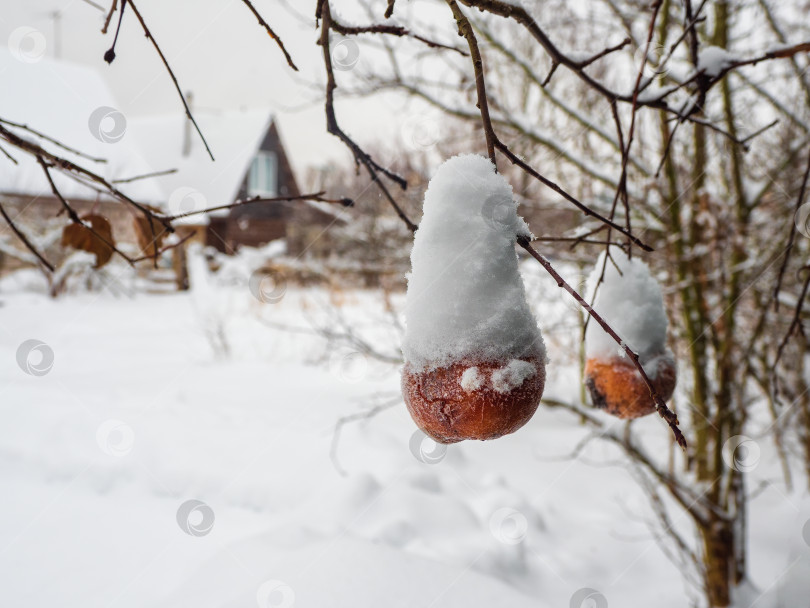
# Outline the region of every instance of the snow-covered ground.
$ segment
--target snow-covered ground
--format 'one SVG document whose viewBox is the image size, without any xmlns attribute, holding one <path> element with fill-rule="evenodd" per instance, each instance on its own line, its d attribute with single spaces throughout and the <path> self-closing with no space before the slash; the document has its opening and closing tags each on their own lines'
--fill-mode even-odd
<svg viewBox="0 0 810 608">
<path fill-rule="evenodd" d="M 690 605 L 684 580 L 659 547 L 647 523 L 654 520 L 645 497 L 613 449 L 596 440 L 575 459 L 565 458 L 587 432 L 571 414 L 543 407 L 519 433 L 491 442 L 465 442 L 437 452 L 429 442 L 421 443 L 401 400 L 372 418 L 346 423 L 330 458 L 336 421 L 397 397 L 399 386 L 398 366 L 374 361 L 346 347 L 332 350 L 321 337 L 278 327 L 304 328 L 338 310 L 389 353 L 396 333 L 381 323 L 387 316 L 374 292 L 333 293 L 289 287 L 279 302 L 261 304 L 244 284 L 179 294 L 114 297 L 108 293 L 69 295 L 54 301 L 38 293 L 0 291 L 0 593 L 1 606 L 231 607 L 242 606 L 353 607 L 635 607 L 682 608 Z M 800 492 L 786 493 L 771 453 L 763 444 L 760 464 L 751 480 L 776 479 L 752 502 L 750 559 L 753 582 L 764 590 L 807 567 L 810 579 L 810 549 L 800 537 L 810 511 Z M 574 356 L 562 349 L 578 336 L 571 312 L 554 285 L 538 274 L 526 285 L 549 351 L 547 395 L 576 400 L 580 391 Z M 633 424 L 654 452 L 665 453 L 669 439 L 662 421 L 650 416 Z M 16 360 L 19 345 L 33 338 L 46 344 L 28 360 L 36 374 L 25 373 Z M 53 350 L 54 365 L 47 373 L 35 372 L 44 348 Z M 690 538 L 688 521 L 677 513 L 673 522 Z"/>
</svg>

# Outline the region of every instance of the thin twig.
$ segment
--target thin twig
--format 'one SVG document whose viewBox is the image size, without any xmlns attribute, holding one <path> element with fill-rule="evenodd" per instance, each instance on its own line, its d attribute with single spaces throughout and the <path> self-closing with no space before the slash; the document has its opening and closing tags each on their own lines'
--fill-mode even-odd
<svg viewBox="0 0 810 608">
<path fill-rule="evenodd" d="M 116 57 L 115 50 L 123 20 L 127 0 L 121 0 L 121 10 L 119 14 L 118 25 L 117 23 L 115 34 L 111 46 L 104 54 L 103 59 L 110 65 Z"/>
<path fill-rule="evenodd" d="M 66 151 L 94 162 L 101 163 L 107 163 L 106 159 L 97 157 L 93 157 L 67 145 L 62 142 L 39 131 L 32 128 L 26 124 L 18 123 L 1 118 L 0 119 L 0 123 L 23 130 L 34 135 L 59 147 Z"/>
<path fill-rule="evenodd" d="M 167 71 L 171 78 L 184 107 L 187 118 L 191 121 L 202 141 L 210 158 L 213 162 L 214 157 L 207 142 L 191 112 L 190 108 L 177 80 L 168 62 L 154 37 L 153 37 L 144 20 L 133 1 L 134 0 L 123 0 L 129 2 L 135 15 L 140 23 L 145 35 L 150 41 L 157 52 Z"/>
<path fill-rule="evenodd" d="M 145 179 L 156 177 L 173 174 L 179 171 L 175 168 L 167 170 L 152 172 L 131 177 L 127 178 L 113 179 L 111 183 L 119 184 L 124 183 L 129 183 L 140 180 Z"/>
<path fill-rule="evenodd" d="M 631 222 L 627 188 L 627 166 L 631 148 L 634 139 L 639 93 L 643 75 L 646 64 L 650 46 L 655 32 L 655 25 L 661 5 L 661 0 L 657 0 L 653 7 L 642 61 L 636 79 L 633 92 L 630 126 L 628 132 L 626 145 L 622 149 L 621 175 L 615 197 L 621 197 L 625 211 L 625 219 L 627 231 L 631 232 Z M 620 126 L 615 101 L 611 102 L 614 112 L 614 117 Z M 619 126 L 620 134 L 621 140 L 621 130 Z M 614 198 L 614 209 L 616 201 Z"/>
<path fill-rule="evenodd" d="M 0 146 L 0 152 L 2 152 L 4 156 L 6 156 L 10 161 L 16 165 L 20 164 L 18 162 L 4 147 Z"/>
<path fill-rule="evenodd" d="M 346 25 L 332 19 L 330 24 L 331 29 L 345 36 L 364 34 L 377 34 L 390 35 L 398 37 L 412 38 L 421 42 L 432 48 L 444 49 L 453 51 L 467 57 L 467 53 L 458 48 L 431 40 L 422 36 L 414 34 L 406 28 L 400 25 L 382 24 L 377 24 L 361 26 L 352 26 Z"/>
<path fill-rule="evenodd" d="M 110 8 L 105 19 L 104 24 L 101 30 L 101 33 L 106 35 L 113 15 L 117 8 L 117 0 L 112 0 Z"/>
<path fill-rule="evenodd" d="M 634 235 L 628 232 L 625 228 L 604 216 L 581 202 L 564 190 L 554 182 L 540 174 L 524 161 L 516 155 L 502 142 L 497 138 L 495 144 L 498 149 L 507 156 L 512 163 L 518 166 L 527 173 L 559 194 L 568 201 L 573 204 L 585 214 L 598 220 L 611 227 L 630 239 L 635 245 L 648 252 L 653 251 L 653 248 L 642 241 Z"/>
<path fill-rule="evenodd" d="M 458 34 L 467 40 L 476 80 L 477 100 L 477 106 L 480 111 L 485 134 L 487 153 L 497 172 L 497 163 L 495 155 L 495 142 L 496 138 L 489 113 L 488 102 L 483 67 L 483 61 L 473 29 L 469 21 L 458 6 L 456 0 L 446 0 L 452 11 L 458 27 Z"/>
<path fill-rule="evenodd" d="M 239 207 L 247 205 L 282 202 L 303 201 L 307 200 L 340 205 L 346 207 L 350 207 L 354 204 L 353 200 L 348 198 L 335 199 L 323 198 L 324 191 L 316 193 L 292 196 L 267 198 L 257 197 L 239 201 L 229 204 L 220 205 L 199 210 L 196 210 L 170 216 L 163 216 L 163 219 L 171 221 L 196 215 Z"/>
<path fill-rule="evenodd" d="M 83 221 L 61 193 L 55 184 L 50 173 L 49 167 L 46 162 L 41 156 L 37 156 L 37 160 L 43 171 L 50 186 L 52 192 L 60 202 L 67 213 L 70 220 L 74 223 L 82 226 L 98 239 L 131 265 L 133 264 L 133 260 L 119 249 L 116 245 L 100 233 L 91 225 Z"/>
<path fill-rule="evenodd" d="M 580 305 L 622 349 L 631 360 L 638 371 L 649 390 L 657 411 L 670 427 L 678 444 L 685 450 L 687 446 L 686 440 L 679 428 L 677 416 L 670 410 L 655 389 L 641 364 L 638 356 L 604 320 L 581 295 L 568 284 L 556 271 L 548 260 L 534 249 L 526 237 L 518 237 L 517 243 L 542 265 L 545 270 L 553 277 L 559 287 L 565 289 Z"/>
<path fill-rule="evenodd" d="M 51 272 L 54 272 L 54 268 L 37 249 L 30 241 L 26 235 L 17 227 L 6 211 L 2 204 L 0 204 L 0 214 L 12 230 L 23 243 L 28 250 L 37 257 L 42 264 Z"/>
<path fill-rule="evenodd" d="M 634 92 L 630 94 L 619 93 L 591 76 L 582 65 L 582 61 L 575 59 L 561 51 L 523 6 L 503 0 L 457 0 L 463 5 L 506 18 L 513 19 L 526 29 L 530 34 L 545 50 L 552 62 L 552 74 L 559 64 L 571 71 L 591 89 L 604 97 L 610 102 L 614 100 L 635 105 L 659 109 L 669 112 L 673 111 L 665 99 L 677 89 L 665 90 L 661 95 L 641 98 Z M 709 77 L 705 74 L 705 70 L 697 70 L 686 82 L 697 81 L 699 102 L 693 106 L 691 114 L 702 107 L 706 92 L 732 70 L 742 66 L 751 65 L 767 60 L 794 56 L 800 52 L 810 51 L 810 41 L 767 52 L 753 58 L 731 62 L 715 76 Z M 698 19 L 692 18 L 691 11 L 687 18 L 691 25 L 688 30 L 693 33 Z M 693 43 L 693 55 L 696 63 L 697 44 Z M 701 8 L 707 1 L 703 0 Z"/>
<path fill-rule="evenodd" d="M 9 144 L 34 157 L 41 156 L 50 164 L 66 175 L 87 187 L 86 179 L 101 186 L 104 192 L 137 209 L 148 217 L 152 217 L 160 221 L 169 233 L 174 231 L 171 223 L 156 216 L 150 212 L 146 206 L 136 201 L 122 192 L 102 176 L 79 165 L 67 159 L 55 155 L 36 143 L 23 138 L 4 127 L 0 120 L 0 139 L 4 139 Z"/>
<path fill-rule="evenodd" d="M 484 71 L 474 31 L 467 19 L 457 6 L 456 0 L 446 0 L 452 9 L 459 27 L 459 34 L 467 39 L 470 50 L 476 82 L 478 99 L 478 105 L 481 115 L 481 120 L 487 143 L 487 148 L 491 161 L 495 164 L 494 150 L 490 150 L 490 146 L 499 150 L 513 163 L 530 175 L 562 196 L 581 210 L 587 215 L 591 216 L 614 228 L 627 237 L 630 241 L 646 251 L 653 250 L 629 231 L 585 205 L 564 190 L 558 185 L 542 175 L 511 151 L 496 135 L 488 109 Z"/>
<path fill-rule="evenodd" d="M 155 259 L 167 251 L 171 250 L 180 246 L 194 236 L 193 231 L 188 234 L 174 243 L 155 250 L 155 253 L 135 258 L 131 261 L 136 262 Z"/>
<path fill-rule="evenodd" d="M 364 412 L 353 414 L 343 416 L 337 419 L 334 430 L 330 450 L 330 458 L 335 468 L 341 476 L 345 477 L 347 473 L 340 464 L 337 456 L 342 428 L 347 424 L 361 420 L 367 420 L 372 418 L 380 413 L 401 403 L 401 398 L 398 394 L 395 398 L 377 405 Z"/>
<path fill-rule="evenodd" d="M 85 3 L 103 12 L 105 10 L 104 7 L 91 0 L 83 0 Z"/>
<path fill-rule="evenodd" d="M 242 0 L 243 2 L 258 20 L 259 25 L 263 27 L 271 38 L 275 41 L 284 55 L 289 66 L 295 71 L 299 71 L 285 47 L 281 39 L 258 12 L 250 1 L 251 0 Z"/>
<path fill-rule="evenodd" d="M 782 356 L 784 350 L 793 335 L 794 331 L 798 328 L 801 333 L 801 315 L 810 283 L 810 266 L 806 266 L 802 269 L 806 272 L 806 277 L 799 297 L 795 306 L 792 320 L 790 325 L 777 350 L 776 357 L 772 366 L 774 372 Z"/>
<path fill-rule="evenodd" d="M 598 60 L 612 53 L 622 49 L 631 43 L 631 39 L 627 37 L 620 43 L 611 47 L 606 48 L 598 53 L 587 59 L 579 62 L 579 67 L 582 68 L 586 67 Z"/>
<path fill-rule="evenodd" d="M 796 221 L 796 216 L 803 203 L 807 185 L 810 177 L 810 155 L 808 155 L 807 163 L 795 205 L 792 222 L 787 245 L 782 263 L 780 267 L 776 283 L 773 294 L 773 298 L 775 310 L 778 312 L 779 308 L 779 297 L 784 276 L 794 244 L 797 228 Z"/>
<path fill-rule="evenodd" d="M 394 172 L 379 165 L 355 142 L 341 129 L 338 123 L 334 106 L 334 92 L 337 87 L 331 58 L 329 36 L 330 31 L 333 23 L 328 0 L 319 0 L 316 10 L 316 20 L 321 19 L 321 33 L 319 41 L 327 74 L 325 109 L 327 121 L 327 131 L 340 139 L 352 152 L 356 166 L 363 165 L 371 178 L 400 218 L 413 233 L 418 228 L 407 216 L 404 211 L 394 199 L 380 178 L 379 173 L 396 183 L 404 190 L 407 186 L 407 182 Z"/>
</svg>

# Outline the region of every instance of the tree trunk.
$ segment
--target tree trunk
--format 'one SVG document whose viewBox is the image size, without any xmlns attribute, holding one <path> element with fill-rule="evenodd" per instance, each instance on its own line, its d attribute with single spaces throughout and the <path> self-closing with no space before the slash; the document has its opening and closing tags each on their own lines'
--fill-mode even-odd
<svg viewBox="0 0 810 608">
<path fill-rule="evenodd" d="M 735 567 L 734 560 L 734 534 L 731 525 L 713 517 L 711 523 L 701 531 L 704 541 L 706 576 L 706 592 L 711 608 L 723 608 L 730 605 L 730 584 Z"/>
</svg>

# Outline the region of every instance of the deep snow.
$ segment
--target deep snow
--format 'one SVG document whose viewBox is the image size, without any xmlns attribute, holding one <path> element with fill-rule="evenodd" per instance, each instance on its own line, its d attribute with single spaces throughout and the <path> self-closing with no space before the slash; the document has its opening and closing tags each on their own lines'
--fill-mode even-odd
<svg viewBox="0 0 810 608">
<path fill-rule="evenodd" d="M 382 606 L 567 607 L 580 589 L 591 588 L 603 595 L 609 606 L 683 608 L 688 605 L 681 576 L 665 556 L 645 523 L 654 519 L 645 498 L 614 449 L 596 440 L 575 459 L 564 458 L 587 433 L 570 414 L 543 406 L 519 433 L 491 442 L 466 442 L 435 452 L 432 461 L 411 452 L 423 443 L 400 400 L 371 419 L 344 425 L 336 454 L 345 476 L 331 463 L 330 448 L 337 418 L 360 412 L 398 393 L 398 369 L 345 349 L 325 349 L 322 338 L 267 326 L 268 322 L 302 328 L 336 308 L 382 347 L 393 340 L 377 295 L 366 292 L 333 293 L 289 288 L 278 303 L 261 305 L 243 282 L 226 288 L 210 284 L 206 296 L 175 294 L 114 298 L 109 293 L 67 296 L 57 301 L 32 293 L 9 293 L 7 284 L 0 285 L 0 420 L 0 605 L 35 607 L 270 606 L 378 608 Z M 810 510 L 800 491 L 789 493 L 778 480 L 753 499 L 749 523 L 751 577 L 759 589 L 805 584 L 810 550 L 800 535 Z M 571 345 L 576 338 L 575 316 L 540 268 L 525 266 L 529 300 L 542 317 L 550 356 L 546 395 L 573 401 L 579 397 L 579 380 Z M 37 338 L 54 351 L 54 367 L 44 376 L 27 375 L 16 363 L 18 345 Z M 654 417 L 632 423 L 650 452 L 666 459 L 669 431 Z M 748 487 L 780 476 L 773 451 L 761 441 L 762 455 Z M 189 514 L 185 532 L 178 523 L 178 510 L 191 499 L 211 507 L 212 523 L 201 509 Z M 212 326 L 220 328 L 230 348 L 230 359 L 219 353 Z M 676 512 L 672 522 L 691 539 L 686 519 Z"/>
</svg>

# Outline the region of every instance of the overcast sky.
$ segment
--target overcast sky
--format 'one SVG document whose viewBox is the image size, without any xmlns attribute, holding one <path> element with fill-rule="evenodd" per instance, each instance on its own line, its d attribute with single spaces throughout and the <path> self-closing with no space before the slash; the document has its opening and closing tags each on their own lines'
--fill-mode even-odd
<svg viewBox="0 0 810 608">
<path fill-rule="evenodd" d="M 278 0 L 256 0 L 255 5 L 283 39 L 301 74 L 293 74 L 276 46 L 239 0 L 138 0 L 138 6 L 176 74 L 183 89 L 193 91 L 195 108 L 268 107 L 276 114 L 284 139 L 298 170 L 334 159 L 348 161 L 349 155 L 338 140 L 326 133 L 322 102 L 310 86 L 325 78 L 314 23 L 304 23 L 295 11 L 310 20 L 314 10 L 314 0 L 289 0 L 290 8 Z M 105 13 L 83 0 L 0 0 L 0 39 L 6 41 L 22 26 L 38 29 L 46 40 L 46 55 L 93 66 L 104 76 L 125 116 L 180 110 L 180 101 L 165 69 L 131 13 L 126 15 L 116 49 L 118 58 L 109 66 L 103 60 L 103 53 L 112 43 L 113 30 L 105 36 L 100 33 Z M 368 143 L 394 131 L 383 101 L 348 101 L 339 108 L 342 124 L 354 136 Z M 15 93 L 0 87 L 0 110 L 3 97 Z M 110 0 L 96 0 L 97 4 L 108 5 Z"/>
</svg>

